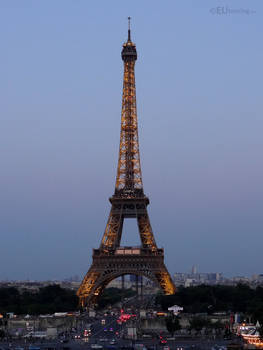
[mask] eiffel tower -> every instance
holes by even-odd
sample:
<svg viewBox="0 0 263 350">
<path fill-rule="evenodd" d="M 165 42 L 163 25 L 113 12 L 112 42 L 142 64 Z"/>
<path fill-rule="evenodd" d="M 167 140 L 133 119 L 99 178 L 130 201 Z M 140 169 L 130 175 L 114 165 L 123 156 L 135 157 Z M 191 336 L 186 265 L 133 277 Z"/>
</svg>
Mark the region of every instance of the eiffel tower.
<svg viewBox="0 0 263 350">
<path fill-rule="evenodd" d="M 123 45 L 121 56 L 124 63 L 124 70 L 122 104 L 120 142 L 117 174 L 114 195 L 110 198 L 111 208 L 108 220 L 99 249 L 93 249 L 93 261 L 91 266 L 84 278 L 77 292 L 82 307 L 91 305 L 95 303 L 102 292 L 109 282 L 118 277 L 128 274 L 146 277 L 159 285 L 165 294 L 175 294 L 175 287 L 164 263 L 164 250 L 157 247 L 154 237 L 147 211 L 147 206 L 150 200 L 144 195 L 139 150 L 137 115 L 136 103 L 135 75 L 134 70 L 137 57 L 136 45 L 131 41 L 130 18 L 128 18 L 128 40 Z M 136 218 L 141 241 L 140 247 L 120 247 L 124 218 Z"/>
</svg>

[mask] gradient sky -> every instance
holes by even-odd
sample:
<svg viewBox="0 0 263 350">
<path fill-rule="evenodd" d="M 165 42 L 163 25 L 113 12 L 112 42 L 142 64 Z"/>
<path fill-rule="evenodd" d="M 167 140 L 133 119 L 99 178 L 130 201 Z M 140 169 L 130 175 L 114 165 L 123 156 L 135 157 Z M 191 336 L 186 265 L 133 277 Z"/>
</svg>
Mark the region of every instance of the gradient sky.
<svg viewBox="0 0 263 350">
<path fill-rule="evenodd" d="M 77 274 L 83 277 L 91 263 L 92 248 L 98 247 L 103 234 L 110 208 L 109 197 L 113 194 L 117 165 L 120 125 L 122 78 L 123 68 L 120 54 L 122 45 L 127 37 L 127 16 L 132 16 L 132 38 L 137 46 L 136 81 L 140 147 L 144 189 L 150 200 L 149 213 L 157 245 L 165 248 L 165 261 L 170 272 L 189 271 L 194 263 L 202 273 L 216 271 L 229 275 L 249 275 L 262 272 L 263 218 L 263 135 L 262 61 L 263 0 L 243 1 L 228 0 L 130 1 L 46 0 L 42 1 L 12 0 L 0 0 L 1 55 L 0 74 L 0 159 L 1 163 L 0 182 L 0 279 L 46 279 L 63 278 Z M 135 219 L 125 222 L 123 244 L 133 245 L 139 242 Z M 234 9 L 240 13 L 224 13 Z"/>
</svg>

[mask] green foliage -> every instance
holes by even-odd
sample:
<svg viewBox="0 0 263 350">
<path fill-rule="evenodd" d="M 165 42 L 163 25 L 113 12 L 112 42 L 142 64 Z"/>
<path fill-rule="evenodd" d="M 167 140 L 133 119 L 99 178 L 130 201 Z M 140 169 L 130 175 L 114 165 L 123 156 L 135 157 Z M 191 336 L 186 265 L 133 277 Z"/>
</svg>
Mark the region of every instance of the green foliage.
<svg viewBox="0 0 263 350">
<path fill-rule="evenodd" d="M 64 289 L 57 285 L 51 285 L 46 287 L 40 288 L 39 292 L 36 293 L 27 291 L 21 293 L 15 288 L 0 288 L 0 313 L 4 314 L 8 312 L 13 312 L 16 314 L 28 314 L 32 315 L 53 313 L 57 312 L 74 311 L 78 309 L 78 299 L 75 292 L 68 289 Z M 122 298 L 129 298 L 137 293 L 129 288 L 124 290 L 116 288 L 109 288 L 104 291 L 99 300 L 98 308 L 102 308 L 109 304 L 113 304 L 122 300 Z"/>
<path fill-rule="evenodd" d="M 105 307 L 105 306 L 114 304 L 121 301 L 124 298 L 128 298 L 136 294 L 136 292 L 131 289 L 124 289 L 124 290 L 117 288 L 112 288 L 114 287 L 110 288 L 106 288 L 103 292 L 98 301 L 98 308 L 100 309 Z"/>
<path fill-rule="evenodd" d="M 4 330 L 0 329 L 0 339 L 3 339 L 5 337 L 5 333 Z"/>
<path fill-rule="evenodd" d="M 16 288 L 0 288 L 0 313 L 14 312 L 16 314 L 42 314 L 67 311 L 72 311 L 77 310 L 78 306 L 78 299 L 74 291 L 64 289 L 57 285 L 52 285 L 40 289 L 38 293 L 29 292 L 27 291 L 20 294 Z"/>
<path fill-rule="evenodd" d="M 167 330 L 173 337 L 174 333 L 174 332 L 181 329 L 181 324 L 180 326 L 179 318 L 173 315 L 169 315 L 171 316 L 166 317 L 165 321 Z"/>
<path fill-rule="evenodd" d="M 218 321 L 212 324 L 212 328 L 214 328 L 216 330 L 221 330 L 225 327 L 224 326 L 218 319 Z"/>
<path fill-rule="evenodd" d="M 200 332 L 204 327 L 209 328 L 211 327 L 211 325 L 210 321 L 205 318 L 199 317 L 193 317 L 193 318 L 189 320 L 190 325 L 190 329 L 197 330 L 195 331 Z"/>
<path fill-rule="evenodd" d="M 255 321 L 260 320 L 263 314 L 263 288 L 258 286 L 255 290 L 243 284 L 240 284 L 236 286 L 225 286 L 221 285 L 215 286 L 200 285 L 200 286 L 186 288 L 182 287 L 179 287 L 177 293 L 169 296 L 161 295 L 157 295 L 156 300 L 156 304 L 160 304 L 163 310 L 167 310 L 171 306 L 176 304 L 184 307 L 184 312 L 195 313 L 211 313 L 221 311 L 230 312 L 241 312 L 250 314 Z"/>
</svg>

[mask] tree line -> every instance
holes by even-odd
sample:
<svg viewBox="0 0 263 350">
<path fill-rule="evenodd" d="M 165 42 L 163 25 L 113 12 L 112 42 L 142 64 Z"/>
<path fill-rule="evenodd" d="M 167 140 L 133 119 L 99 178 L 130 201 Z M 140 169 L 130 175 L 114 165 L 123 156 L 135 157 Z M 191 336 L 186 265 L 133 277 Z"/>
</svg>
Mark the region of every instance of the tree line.
<svg viewBox="0 0 263 350">
<path fill-rule="evenodd" d="M 244 284 L 239 284 L 236 286 L 229 286 L 221 285 L 213 286 L 203 285 L 192 287 L 179 287 L 177 291 L 174 295 L 169 295 L 167 296 L 159 294 L 156 298 L 156 304 L 161 306 L 162 310 L 167 310 L 168 307 L 175 305 L 183 306 L 184 312 L 193 313 L 206 313 L 211 314 L 215 312 L 236 312 L 243 313 L 250 316 L 255 321 L 259 320 L 263 322 L 263 287 L 259 286 L 254 289 Z"/>
<path fill-rule="evenodd" d="M 62 312 L 75 311 L 79 309 L 79 301 L 75 291 L 62 288 L 58 285 L 51 285 L 46 287 L 40 288 L 38 292 L 29 291 L 19 292 L 17 288 L 13 287 L 4 288 L 0 288 L 0 314 L 4 314 L 12 312 L 17 315 L 22 314 L 36 315 L 43 314 L 52 314 L 56 312 Z M 119 302 L 125 298 L 132 296 L 137 293 L 130 289 L 106 288 L 99 298 L 97 308 L 101 309 L 109 305 Z"/>
<path fill-rule="evenodd" d="M 250 316 L 255 321 L 260 320 L 263 324 L 263 287 L 258 287 L 253 289 L 243 283 L 236 286 L 223 286 L 225 285 L 211 286 L 203 285 L 192 287 L 179 287 L 177 291 L 174 295 L 166 296 L 159 293 L 156 297 L 156 304 L 164 310 L 173 305 L 183 306 L 184 312 L 193 313 L 206 313 L 211 314 L 215 312 L 239 312 Z M 4 288 L 0 288 L 0 313 L 14 312 L 16 314 L 30 314 L 34 315 L 70 311 L 75 311 L 79 309 L 78 298 L 75 291 L 62 288 L 58 285 L 51 285 L 46 287 L 40 288 L 38 292 L 25 291 L 20 293 L 15 287 Z M 106 288 L 98 300 L 98 308 L 103 308 L 118 302 L 135 294 L 136 292 L 130 289 Z"/>
<path fill-rule="evenodd" d="M 12 312 L 16 314 L 28 314 L 32 315 L 45 314 L 51 314 L 57 312 L 74 311 L 78 309 L 78 299 L 75 292 L 71 290 L 62 288 L 58 285 L 51 285 L 46 287 L 40 288 L 38 292 L 26 291 L 20 293 L 17 288 L 13 287 L 4 288 L 0 288 L 0 313 L 4 315 L 7 313 Z"/>
<path fill-rule="evenodd" d="M 98 306 L 97 304 L 98 309 L 101 309 L 106 307 L 107 306 L 115 304 L 127 298 L 134 296 L 136 293 L 134 290 L 130 289 L 121 289 L 113 287 L 109 287 L 111 288 L 106 288 L 103 292 L 98 301 Z"/>
</svg>

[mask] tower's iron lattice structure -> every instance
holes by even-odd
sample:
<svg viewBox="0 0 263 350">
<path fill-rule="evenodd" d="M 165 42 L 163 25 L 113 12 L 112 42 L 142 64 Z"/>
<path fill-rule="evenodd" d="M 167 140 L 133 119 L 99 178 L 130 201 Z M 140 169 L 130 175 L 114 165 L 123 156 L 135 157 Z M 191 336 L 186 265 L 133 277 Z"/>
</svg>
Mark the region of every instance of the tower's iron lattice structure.
<svg viewBox="0 0 263 350">
<path fill-rule="evenodd" d="M 114 194 L 110 199 L 111 209 L 106 227 L 99 249 L 93 249 L 93 261 L 91 266 L 84 278 L 77 293 L 81 306 L 87 306 L 96 303 L 97 299 L 103 290 L 110 281 L 120 276 L 127 274 L 131 274 L 144 276 L 156 282 L 161 288 L 165 294 L 173 294 L 175 291 L 175 287 L 164 263 L 164 250 L 157 247 L 154 237 L 147 211 L 147 206 L 150 200 L 144 195 L 140 162 L 136 102 L 135 75 L 135 62 L 137 58 L 137 53 L 135 44 L 131 41 L 130 28 L 129 23 L 128 34 L 128 40 L 124 43 L 121 55 L 124 63 L 123 91 L 122 100 L 120 143 L 117 174 Z M 124 218 L 136 218 L 137 220 L 141 243 L 140 247 L 120 247 Z"/>
</svg>

